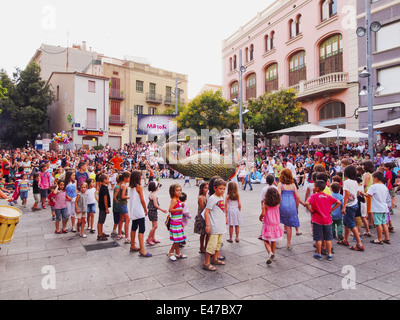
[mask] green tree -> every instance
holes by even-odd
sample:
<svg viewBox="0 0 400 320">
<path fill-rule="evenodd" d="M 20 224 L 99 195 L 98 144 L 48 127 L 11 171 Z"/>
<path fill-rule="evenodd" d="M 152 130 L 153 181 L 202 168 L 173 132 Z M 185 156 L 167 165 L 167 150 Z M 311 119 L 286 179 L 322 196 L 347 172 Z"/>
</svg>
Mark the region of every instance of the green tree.
<svg viewBox="0 0 400 320">
<path fill-rule="evenodd" d="M 2 85 L 2 81 L 0 79 L 0 100 L 5 98 L 8 91 L 6 87 L 5 89 Z M 0 107 L 0 114 L 2 110 L 1 109 Z"/>
<path fill-rule="evenodd" d="M 29 140 L 32 144 L 38 134 L 42 134 L 47 131 L 47 108 L 54 100 L 54 95 L 49 86 L 40 77 L 40 68 L 37 64 L 33 63 L 26 67 L 23 71 L 17 70 L 14 76 L 14 80 L 11 80 L 3 70 L 0 74 L 0 78 L 7 89 L 9 98 L 0 100 L 0 109 L 4 109 L 0 116 L 0 122 L 2 142 L 11 146 L 16 147 L 24 146 Z"/>
<path fill-rule="evenodd" d="M 178 128 L 179 130 L 186 129 L 192 129 L 196 131 L 198 135 L 201 135 L 201 129 L 216 129 L 220 131 L 223 129 L 229 129 L 232 131 L 238 127 L 237 111 L 235 115 L 235 110 L 232 110 L 232 103 L 222 97 L 222 92 L 218 91 L 214 92 L 211 90 L 203 93 L 195 97 L 191 102 L 187 104 L 177 118 Z"/>
<path fill-rule="evenodd" d="M 301 111 L 301 103 L 297 101 L 296 93 L 294 89 L 283 89 L 272 93 L 267 93 L 255 99 L 249 99 L 247 106 L 249 112 L 244 115 L 243 118 L 246 128 L 253 128 L 258 138 L 265 138 L 269 139 L 271 143 L 273 136 L 268 133 L 270 132 L 295 126 L 303 122 L 303 114 Z"/>
</svg>

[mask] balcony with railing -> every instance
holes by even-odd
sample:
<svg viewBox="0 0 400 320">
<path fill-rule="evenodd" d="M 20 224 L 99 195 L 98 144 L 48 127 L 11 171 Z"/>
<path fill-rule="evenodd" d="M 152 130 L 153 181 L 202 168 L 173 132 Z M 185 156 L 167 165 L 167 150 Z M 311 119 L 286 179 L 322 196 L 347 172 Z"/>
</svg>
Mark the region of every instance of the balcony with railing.
<svg viewBox="0 0 400 320">
<path fill-rule="evenodd" d="M 162 96 L 163 95 L 159 94 L 149 92 L 147 93 L 146 94 L 146 102 L 148 103 L 157 104 L 161 104 L 163 101 Z"/>
<path fill-rule="evenodd" d="M 124 100 L 125 99 L 125 95 L 124 92 L 119 89 L 110 88 L 109 95 L 110 99 L 120 100 Z"/>
<path fill-rule="evenodd" d="M 110 115 L 109 118 L 109 123 L 110 125 L 123 126 L 126 124 L 126 120 L 125 116 L 115 115 Z"/>
<path fill-rule="evenodd" d="M 331 73 L 314 79 L 308 80 L 302 80 L 297 84 L 290 87 L 295 89 L 298 92 L 297 96 L 299 99 L 304 98 L 308 98 L 324 94 L 329 94 L 341 91 L 349 88 L 348 77 L 348 72 L 338 72 L 336 73 Z"/>
</svg>

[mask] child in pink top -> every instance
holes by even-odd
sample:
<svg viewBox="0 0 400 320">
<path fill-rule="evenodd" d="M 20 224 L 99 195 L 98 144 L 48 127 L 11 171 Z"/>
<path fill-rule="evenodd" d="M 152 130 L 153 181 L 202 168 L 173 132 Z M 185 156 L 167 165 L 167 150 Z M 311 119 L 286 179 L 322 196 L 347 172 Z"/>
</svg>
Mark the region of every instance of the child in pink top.
<svg viewBox="0 0 400 320">
<path fill-rule="evenodd" d="M 277 242 L 282 239 L 283 235 L 283 230 L 280 224 L 280 217 L 279 208 L 281 200 L 279 192 L 276 188 L 268 188 L 264 198 L 263 203 L 262 212 L 259 218 L 260 221 L 263 221 L 263 226 L 261 238 L 264 240 L 265 247 L 269 255 L 269 258 L 266 263 L 271 264 L 275 259 L 275 253 Z"/>
</svg>

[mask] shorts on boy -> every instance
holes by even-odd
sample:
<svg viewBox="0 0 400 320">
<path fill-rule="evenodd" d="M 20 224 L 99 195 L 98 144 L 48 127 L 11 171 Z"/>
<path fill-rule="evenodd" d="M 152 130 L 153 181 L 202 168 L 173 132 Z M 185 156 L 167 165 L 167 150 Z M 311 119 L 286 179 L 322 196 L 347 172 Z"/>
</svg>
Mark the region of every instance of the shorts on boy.
<svg viewBox="0 0 400 320">
<path fill-rule="evenodd" d="M 391 189 L 389 189 L 389 193 L 391 198 L 394 198 L 396 196 L 395 191 L 395 189 L 393 188 Z"/>
<path fill-rule="evenodd" d="M 346 213 L 343 217 L 343 225 L 350 229 L 352 229 L 356 227 L 355 216 L 356 211 L 358 207 L 358 204 L 355 205 L 351 207 L 345 207 Z"/>
<path fill-rule="evenodd" d="M 375 212 L 373 213 L 374 219 L 374 224 L 377 225 L 382 225 L 387 223 L 387 213 L 375 213 Z"/>
<path fill-rule="evenodd" d="M 47 198 L 48 194 L 48 189 L 40 189 L 40 194 L 41 198 Z"/>
<path fill-rule="evenodd" d="M 131 231 L 136 232 L 138 228 L 140 234 L 144 234 L 145 232 L 145 219 L 143 216 L 143 218 L 132 220 L 132 222 Z"/>
<path fill-rule="evenodd" d="M 40 200 L 40 194 L 35 193 L 33 194 L 34 198 L 35 203 L 36 202 L 40 202 L 41 198 Z"/>
<path fill-rule="evenodd" d="M 107 213 L 105 210 L 100 210 L 99 213 L 98 224 L 104 224 L 106 219 Z"/>
<path fill-rule="evenodd" d="M 21 200 L 27 199 L 28 197 L 28 190 L 22 190 L 24 191 L 20 191 L 20 196 Z"/>
<path fill-rule="evenodd" d="M 96 203 L 91 203 L 93 204 L 89 204 L 87 205 L 88 209 L 87 207 L 87 212 L 88 214 L 93 213 L 97 212 L 96 211 Z"/>
<path fill-rule="evenodd" d="M 80 213 L 76 213 L 76 218 L 79 219 L 86 218 L 87 216 L 87 212 L 78 212 Z"/>
<path fill-rule="evenodd" d="M 67 210 L 67 208 L 63 208 L 61 209 L 55 209 L 56 219 L 56 221 L 60 222 L 61 220 L 65 221 L 68 220 L 69 216 Z"/>
<path fill-rule="evenodd" d="M 321 241 L 325 240 L 327 241 L 331 241 L 333 240 L 332 225 L 333 224 L 325 225 L 318 224 L 314 222 L 313 223 L 313 240 L 316 241 Z"/>
<path fill-rule="evenodd" d="M 206 248 L 206 252 L 212 255 L 216 253 L 215 252 L 220 250 L 222 243 L 223 234 L 211 234 Z"/>
</svg>

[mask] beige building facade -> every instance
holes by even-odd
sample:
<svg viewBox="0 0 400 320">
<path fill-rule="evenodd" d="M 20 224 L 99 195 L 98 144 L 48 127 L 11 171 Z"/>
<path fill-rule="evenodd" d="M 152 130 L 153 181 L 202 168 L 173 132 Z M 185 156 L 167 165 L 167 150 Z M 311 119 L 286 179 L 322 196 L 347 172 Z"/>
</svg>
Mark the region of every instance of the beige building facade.
<svg viewBox="0 0 400 320">
<path fill-rule="evenodd" d="M 53 72 L 74 72 L 107 78 L 109 79 L 108 88 L 109 92 L 108 107 L 108 124 L 103 130 L 107 132 L 108 144 L 115 149 L 123 148 L 124 144 L 146 141 L 146 136 L 137 134 L 138 114 L 151 115 L 161 114 L 169 107 L 171 113 L 175 113 L 175 103 L 184 104 L 188 102 L 188 75 L 153 67 L 146 59 L 128 57 L 121 59 L 106 56 L 88 49 L 85 41 L 80 45 L 73 45 L 71 49 L 58 46 L 42 45 L 35 53 L 29 62 L 35 62 L 41 67 L 43 79 L 47 81 L 51 76 Z M 175 91 L 179 93 L 175 97 Z"/>
</svg>

